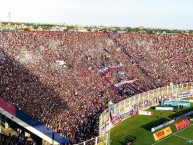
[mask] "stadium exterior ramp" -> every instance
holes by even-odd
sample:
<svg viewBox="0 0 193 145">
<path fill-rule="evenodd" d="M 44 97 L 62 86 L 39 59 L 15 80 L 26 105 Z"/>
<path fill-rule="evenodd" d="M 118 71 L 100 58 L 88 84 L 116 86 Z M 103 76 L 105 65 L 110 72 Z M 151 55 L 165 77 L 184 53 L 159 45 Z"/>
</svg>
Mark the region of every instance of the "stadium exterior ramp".
<svg viewBox="0 0 193 145">
<path fill-rule="evenodd" d="M 0 113 L 9 118 L 10 119 L 23 127 L 41 138 L 47 142 L 53 145 L 58 145 L 66 143 L 67 143 L 71 142 L 65 138 L 61 136 L 57 133 L 53 131 L 47 127 L 43 124 L 27 115 L 27 114 L 23 112 L 13 105 L 8 103 L 8 102 L 1 98 L 0 99 Z"/>
</svg>

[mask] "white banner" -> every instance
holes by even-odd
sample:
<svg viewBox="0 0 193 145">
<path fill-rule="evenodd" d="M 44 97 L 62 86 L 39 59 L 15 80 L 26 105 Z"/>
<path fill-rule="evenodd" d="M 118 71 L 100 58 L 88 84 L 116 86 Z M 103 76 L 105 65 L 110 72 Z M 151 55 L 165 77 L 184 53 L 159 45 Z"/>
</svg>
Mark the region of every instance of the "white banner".
<svg viewBox="0 0 193 145">
<path fill-rule="evenodd" d="M 155 107 L 155 110 L 174 110 L 174 107 Z"/>
<path fill-rule="evenodd" d="M 190 91 L 186 91 L 178 93 L 178 96 L 176 97 L 181 98 L 190 97 L 191 95 Z"/>
<path fill-rule="evenodd" d="M 170 124 L 174 122 L 176 120 L 172 119 L 174 120 L 167 121 L 155 127 L 151 128 L 151 132 L 153 132 L 161 128 Z"/>
<path fill-rule="evenodd" d="M 153 112 L 147 111 L 145 111 L 139 110 L 138 114 L 141 115 L 148 115 L 152 116 L 153 114 Z"/>
</svg>

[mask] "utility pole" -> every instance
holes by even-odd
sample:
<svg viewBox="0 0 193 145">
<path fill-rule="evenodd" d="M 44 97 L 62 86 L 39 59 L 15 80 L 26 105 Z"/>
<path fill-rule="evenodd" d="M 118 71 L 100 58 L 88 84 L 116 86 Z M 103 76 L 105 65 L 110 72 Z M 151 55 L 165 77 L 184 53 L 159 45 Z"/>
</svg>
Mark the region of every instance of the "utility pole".
<svg viewBox="0 0 193 145">
<path fill-rule="evenodd" d="M 10 12 L 8 13 L 9 17 L 9 24 L 10 22 Z"/>
<path fill-rule="evenodd" d="M 10 11 L 8 14 L 9 20 L 9 22 L 8 25 L 10 31 Z"/>
</svg>

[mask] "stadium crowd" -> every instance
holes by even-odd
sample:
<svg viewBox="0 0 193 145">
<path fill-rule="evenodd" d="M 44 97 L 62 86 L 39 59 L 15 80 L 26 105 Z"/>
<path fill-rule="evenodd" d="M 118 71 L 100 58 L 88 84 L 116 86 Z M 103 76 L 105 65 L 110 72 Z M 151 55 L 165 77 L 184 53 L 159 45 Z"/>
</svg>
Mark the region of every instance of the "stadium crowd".
<svg viewBox="0 0 193 145">
<path fill-rule="evenodd" d="M 7 136 L 5 135 L 0 133 L 0 144 L 3 145 L 36 145 L 34 142 L 30 141 L 29 141 L 24 137 L 20 136 L 16 137 L 17 136 L 13 136 L 9 135 L 11 136 Z"/>
<path fill-rule="evenodd" d="M 60 134 L 69 139 L 74 143 L 80 142 L 98 135 L 98 120 L 101 112 L 106 109 L 110 100 L 115 103 L 126 98 L 127 96 L 119 93 L 110 88 L 110 84 L 115 84 L 125 79 L 135 80 L 135 91 L 131 89 L 121 87 L 121 89 L 125 89 L 130 95 L 174 83 L 188 82 L 193 80 L 193 36 L 182 34 L 157 34 L 135 33 L 122 34 L 102 33 L 91 33 L 71 32 L 67 33 L 59 32 L 23 32 L 11 33 L 0 33 L 0 93 L 3 98 L 14 104 L 22 110 Z M 119 66 L 119 68 L 109 70 L 105 77 L 99 75 L 99 70 L 101 66 Z M 123 73 L 128 77 L 121 75 Z"/>
</svg>

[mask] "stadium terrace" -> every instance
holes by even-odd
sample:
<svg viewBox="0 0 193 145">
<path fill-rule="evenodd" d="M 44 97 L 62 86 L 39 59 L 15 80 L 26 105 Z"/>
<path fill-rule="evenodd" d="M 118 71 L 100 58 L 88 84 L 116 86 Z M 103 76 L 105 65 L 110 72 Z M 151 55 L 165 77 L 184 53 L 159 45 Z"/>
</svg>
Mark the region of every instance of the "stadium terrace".
<svg viewBox="0 0 193 145">
<path fill-rule="evenodd" d="M 179 34 L 163 34 L 131 33 L 124 33 L 120 34 L 104 32 L 96 33 L 89 33 L 73 32 L 69 33 L 59 32 L 31 32 L 22 31 L 18 32 L 0 32 L 0 93 L 2 98 L 15 105 L 33 118 L 39 121 L 69 140 L 73 143 L 78 143 L 97 136 L 99 132 L 99 116 L 104 110 L 108 108 L 108 104 L 111 100 L 114 104 L 134 95 L 165 86 L 171 83 L 176 84 L 191 82 L 193 81 L 193 35 Z"/>
</svg>

